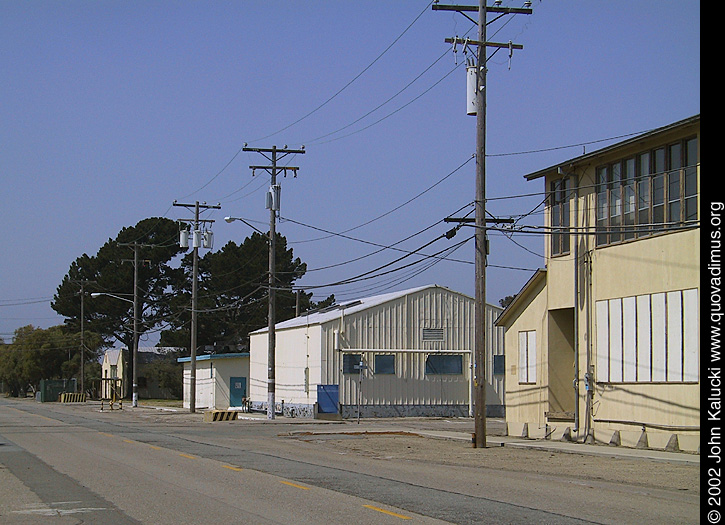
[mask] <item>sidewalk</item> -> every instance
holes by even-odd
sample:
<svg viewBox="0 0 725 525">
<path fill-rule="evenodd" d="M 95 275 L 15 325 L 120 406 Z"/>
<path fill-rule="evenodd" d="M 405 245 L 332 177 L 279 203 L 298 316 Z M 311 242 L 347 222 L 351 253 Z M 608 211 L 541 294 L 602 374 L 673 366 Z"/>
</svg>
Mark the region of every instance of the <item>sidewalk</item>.
<svg viewBox="0 0 725 525">
<path fill-rule="evenodd" d="M 446 439 L 472 443 L 473 420 L 465 418 L 397 418 L 361 419 L 359 423 L 353 419 L 336 421 L 278 416 L 273 420 L 268 420 L 265 413 L 256 412 L 244 413 L 239 412 L 236 421 L 280 425 L 304 426 L 304 429 L 289 431 L 289 435 L 311 435 L 360 434 L 409 434 L 434 439 Z M 694 465 L 700 465 L 700 455 L 682 452 L 671 452 L 654 449 L 635 448 L 598 444 L 588 444 L 546 439 L 529 439 L 505 436 L 505 423 L 498 419 L 488 419 L 487 447 L 504 446 L 514 448 L 542 450 L 553 452 L 589 455 L 627 459 L 642 459 Z M 138 408 L 184 412 L 184 409 L 177 409 L 140 404 Z M 198 417 L 203 417 L 200 411 Z"/>
<path fill-rule="evenodd" d="M 544 450 L 552 452 L 589 455 L 628 459 L 643 459 L 695 465 L 700 465 L 700 455 L 682 452 L 670 452 L 662 450 L 633 448 L 598 444 L 589 444 L 543 439 L 530 439 L 488 434 L 487 439 L 487 447 L 504 446 L 514 448 Z M 435 439 L 445 439 L 461 441 L 468 443 L 472 443 L 472 433 L 468 430 L 454 430 L 426 428 L 420 428 L 435 426 L 436 420 L 422 421 L 401 419 L 401 421 L 386 420 L 382 422 L 371 420 L 362 420 L 359 425 L 352 421 L 344 421 L 344 426 L 323 426 L 313 431 L 307 430 L 293 431 L 289 434 L 313 434 L 317 435 L 344 434 L 397 434 L 402 433 Z M 286 417 L 276 420 L 290 422 Z"/>
</svg>

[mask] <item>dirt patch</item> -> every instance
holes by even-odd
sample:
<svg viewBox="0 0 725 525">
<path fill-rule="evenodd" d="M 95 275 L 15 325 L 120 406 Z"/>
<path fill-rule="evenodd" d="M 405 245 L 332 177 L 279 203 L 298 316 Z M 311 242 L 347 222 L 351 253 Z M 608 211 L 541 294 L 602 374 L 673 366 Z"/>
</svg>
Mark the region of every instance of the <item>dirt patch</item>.
<svg viewBox="0 0 725 525">
<path fill-rule="evenodd" d="M 341 453 L 354 454 L 384 460 L 396 460 L 431 463 L 447 466 L 488 469 L 564 476 L 585 480 L 597 480 L 658 488 L 688 491 L 699 494 L 699 466 L 671 463 L 638 458 L 633 459 L 606 457 L 499 446 L 482 449 L 473 449 L 468 443 L 451 440 L 432 439 L 413 435 L 356 434 L 354 439 L 344 435 L 300 436 L 299 439 L 312 442 L 324 442 L 325 446 Z"/>
</svg>

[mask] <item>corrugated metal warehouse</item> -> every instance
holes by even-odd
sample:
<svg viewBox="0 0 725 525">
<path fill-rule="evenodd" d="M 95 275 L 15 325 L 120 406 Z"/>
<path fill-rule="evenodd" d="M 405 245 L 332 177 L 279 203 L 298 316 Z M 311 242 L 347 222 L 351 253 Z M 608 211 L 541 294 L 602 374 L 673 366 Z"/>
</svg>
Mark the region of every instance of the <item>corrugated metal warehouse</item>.
<svg viewBox="0 0 725 525">
<path fill-rule="evenodd" d="M 474 298 L 437 285 L 423 287 L 347 302 L 311 312 L 276 325 L 275 373 L 277 410 L 288 416 L 312 417 L 317 413 L 339 413 L 344 417 L 445 416 L 471 416 L 472 374 L 474 327 Z M 487 304 L 487 414 L 496 417 L 504 416 L 503 354 L 503 330 L 492 323 L 503 309 Z M 250 340 L 250 398 L 252 409 L 267 410 L 267 363 L 268 353 L 267 328 L 252 333 Z"/>
</svg>

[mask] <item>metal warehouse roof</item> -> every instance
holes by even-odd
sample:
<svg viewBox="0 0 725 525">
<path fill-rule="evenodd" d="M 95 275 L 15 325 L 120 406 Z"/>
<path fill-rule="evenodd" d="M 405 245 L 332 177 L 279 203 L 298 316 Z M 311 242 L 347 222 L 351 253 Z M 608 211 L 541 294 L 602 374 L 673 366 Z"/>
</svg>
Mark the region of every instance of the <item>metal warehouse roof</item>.
<svg viewBox="0 0 725 525">
<path fill-rule="evenodd" d="M 225 359 L 234 358 L 245 357 L 249 357 L 250 353 L 246 352 L 240 353 L 213 354 L 203 354 L 196 357 L 196 361 L 213 360 Z M 177 358 L 177 362 L 182 363 L 190 362 L 192 357 L 181 357 Z"/>
<path fill-rule="evenodd" d="M 288 329 L 305 326 L 322 324 L 329 321 L 339 319 L 341 312 L 347 315 L 356 313 L 377 306 L 381 304 L 399 299 L 408 295 L 429 289 L 441 289 L 473 300 L 473 298 L 459 292 L 456 292 L 440 285 L 433 284 L 424 286 L 370 297 L 357 300 L 353 300 L 334 305 L 318 310 L 310 311 L 296 318 L 281 322 L 275 325 L 276 330 Z M 269 329 L 265 327 L 251 333 L 250 335 L 264 333 Z"/>
</svg>

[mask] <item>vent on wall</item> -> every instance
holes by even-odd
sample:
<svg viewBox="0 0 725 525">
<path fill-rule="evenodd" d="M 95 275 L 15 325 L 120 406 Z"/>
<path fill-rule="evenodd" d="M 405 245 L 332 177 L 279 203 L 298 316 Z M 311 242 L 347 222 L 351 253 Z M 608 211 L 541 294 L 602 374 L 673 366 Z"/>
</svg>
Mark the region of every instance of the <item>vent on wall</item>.
<svg viewBox="0 0 725 525">
<path fill-rule="evenodd" d="M 444 330 L 441 328 L 423 328 L 422 337 L 422 341 L 444 341 Z"/>
</svg>

